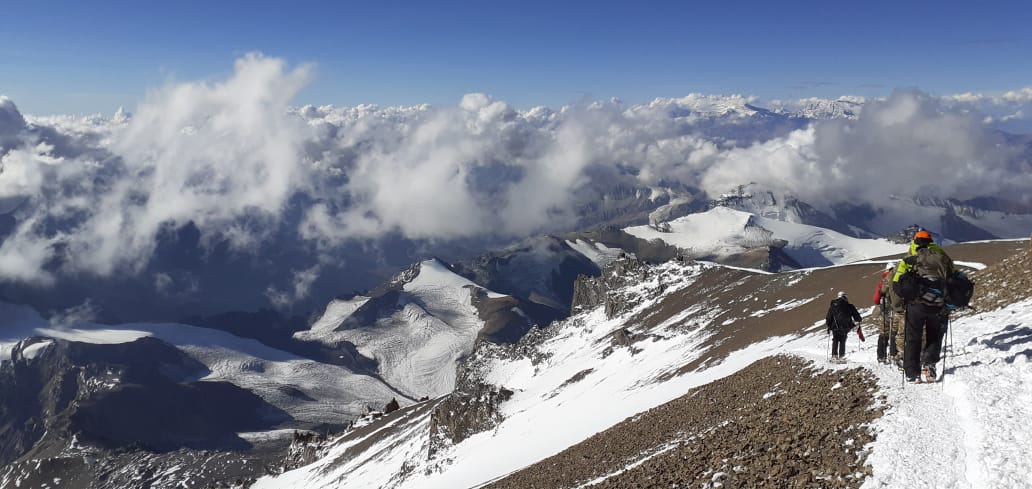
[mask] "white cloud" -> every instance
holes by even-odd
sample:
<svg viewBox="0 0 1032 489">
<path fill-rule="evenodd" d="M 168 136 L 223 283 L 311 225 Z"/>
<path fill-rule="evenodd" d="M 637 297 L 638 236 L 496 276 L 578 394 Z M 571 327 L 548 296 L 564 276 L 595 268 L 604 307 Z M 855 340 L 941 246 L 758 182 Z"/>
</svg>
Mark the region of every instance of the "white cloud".
<svg viewBox="0 0 1032 489">
<path fill-rule="evenodd" d="M 300 300 L 307 298 L 314 283 L 318 278 L 321 266 L 317 265 L 303 270 L 292 270 L 293 282 L 290 290 L 280 290 L 272 286 L 267 287 L 265 295 L 269 300 L 272 305 L 278 308 L 286 308 Z"/>
<path fill-rule="evenodd" d="M 309 178 L 307 167 L 298 154 L 309 129 L 298 119 L 287 115 L 288 103 L 309 78 L 309 67 L 288 70 L 282 60 L 250 55 L 237 60 L 233 76 L 218 83 L 185 83 L 166 86 L 150 93 L 127 126 L 118 120 L 95 134 L 80 129 L 77 135 L 86 142 L 96 141 L 103 156 L 97 159 L 76 155 L 66 158 L 48 154 L 55 148 L 48 132 L 36 131 L 24 147 L 3 155 L 3 171 L 0 175 L 0 198 L 27 199 L 32 203 L 22 208 L 19 232 L 3 241 L 5 249 L 33 250 L 38 263 L 59 252 L 52 246 L 59 243 L 65 270 L 109 275 L 118 271 L 139 271 L 151 258 L 160 231 L 193 222 L 206 240 L 226 240 L 237 249 L 253 247 L 278 220 L 287 201 Z M 58 230 L 27 229 L 29 223 L 48 221 L 64 222 Z"/>
<path fill-rule="evenodd" d="M 868 103 L 857 120 L 830 120 L 817 122 L 807 129 L 794 132 L 787 137 L 728 151 L 703 175 L 703 187 L 711 192 L 725 191 L 747 175 L 748 179 L 825 208 L 839 202 L 870 203 L 877 207 L 891 195 L 966 199 L 978 196 L 993 195 L 1020 200 L 1031 182 L 1032 175 L 1016 173 L 1008 166 L 1016 159 L 1015 148 L 1007 147 L 999 136 L 985 128 L 975 116 L 948 110 L 936 99 L 915 91 L 901 91 L 883 101 Z"/>
<path fill-rule="evenodd" d="M 0 212 L 14 212 L 18 225 L 0 242 L 0 274 L 9 279 L 46 283 L 62 273 L 139 273 L 152 258 L 161 236 L 192 222 L 203 245 L 226 244 L 233 252 L 252 253 L 284 233 L 297 234 L 301 249 L 290 250 L 324 264 L 342 244 L 392 235 L 432 241 L 489 235 L 508 237 L 563 229 L 576 221 L 575 208 L 598 199 L 595 188 L 620 182 L 654 186 L 664 181 L 700 187 L 717 194 L 752 181 L 824 207 L 843 200 L 878 204 L 890 195 L 933 195 L 964 198 L 979 195 L 1020 196 L 1029 177 L 1009 167 L 1013 155 L 981 120 L 1014 122 L 1027 112 L 1021 105 L 1032 98 L 1030 88 L 992 99 L 972 95 L 938 98 L 915 92 L 900 92 L 885 100 L 867 100 L 857 119 L 821 121 L 804 128 L 752 116 L 755 97 L 693 95 L 628 107 L 618 100 L 552 110 L 541 107 L 522 112 L 484 94 L 468 94 L 451 107 L 289 107 L 291 100 L 311 77 L 311 66 L 288 67 L 283 60 L 250 54 L 236 61 L 233 74 L 221 81 L 170 84 L 152 91 L 129 119 L 123 113 L 111 118 L 23 117 L 11 101 L 0 96 Z M 271 285 L 265 291 L 273 302 L 288 304 L 308 295 L 321 267 L 290 271 L 290 285 Z M 176 275 L 153 275 L 155 289 L 164 292 L 189 286 Z M 859 107 L 863 99 L 845 98 L 823 108 Z M 799 104 L 817 107 L 820 100 L 803 100 Z M 1004 102 L 989 113 L 978 108 Z"/>
<path fill-rule="evenodd" d="M 73 327 L 80 323 L 95 321 L 99 312 L 97 308 L 88 297 L 83 303 L 65 310 L 56 312 L 48 318 L 49 326 L 60 329 Z"/>
</svg>

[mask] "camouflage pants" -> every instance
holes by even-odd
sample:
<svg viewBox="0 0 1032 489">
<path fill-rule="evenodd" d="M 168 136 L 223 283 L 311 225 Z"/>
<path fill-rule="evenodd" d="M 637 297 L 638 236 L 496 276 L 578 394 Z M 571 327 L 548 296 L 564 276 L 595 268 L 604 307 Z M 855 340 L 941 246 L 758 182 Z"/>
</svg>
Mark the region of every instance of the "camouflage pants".
<svg viewBox="0 0 1032 489">
<path fill-rule="evenodd" d="M 876 352 L 879 360 L 887 358 L 897 358 L 897 352 L 902 352 L 903 345 L 902 322 L 902 315 L 893 313 L 891 310 L 881 310 L 877 316 L 880 320 L 878 343 Z"/>
<path fill-rule="evenodd" d="M 889 322 L 883 322 L 883 329 L 887 331 L 891 322 L 891 330 L 895 337 L 895 348 L 891 355 L 892 359 L 902 360 L 905 342 L 905 315 L 901 312 L 892 312 L 889 317 L 891 318 Z M 921 349 L 923 350 L 926 340 L 926 334 L 922 332 Z"/>
<path fill-rule="evenodd" d="M 883 312 L 879 310 L 879 316 L 881 320 L 879 331 L 879 338 L 878 357 L 883 359 L 883 351 L 886 358 L 902 360 L 905 341 L 905 318 L 904 313 L 888 310 Z M 924 338 L 922 338 L 922 346 L 924 343 Z"/>
</svg>

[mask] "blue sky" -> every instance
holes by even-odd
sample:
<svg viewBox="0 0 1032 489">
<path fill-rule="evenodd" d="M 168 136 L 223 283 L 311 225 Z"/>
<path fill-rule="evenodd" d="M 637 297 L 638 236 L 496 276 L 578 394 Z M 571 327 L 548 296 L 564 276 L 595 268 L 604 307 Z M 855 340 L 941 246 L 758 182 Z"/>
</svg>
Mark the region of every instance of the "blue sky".
<svg viewBox="0 0 1032 489">
<path fill-rule="evenodd" d="M 555 1 L 403 2 L 385 0 L 374 2 L 62 2 L 21 2 L 5 5 L 0 50 L 0 93 L 11 97 L 25 114 L 111 112 L 121 104 L 131 109 L 149 90 L 171 81 L 218 79 L 231 73 L 234 59 L 254 50 L 295 64 L 314 63 L 316 76 L 295 103 L 409 105 L 421 103 L 455 105 L 464 93 L 483 92 L 521 108 L 542 105 L 555 107 L 583 100 L 618 97 L 632 103 L 693 93 L 757 95 L 762 98 L 834 97 L 845 94 L 880 96 L 900 87 L 915 87 L 931 93 L 1000 92 L 1032 85 L 1030 9 L 1021 3 L 873 2 L 559 2 Z"/>
</svg>

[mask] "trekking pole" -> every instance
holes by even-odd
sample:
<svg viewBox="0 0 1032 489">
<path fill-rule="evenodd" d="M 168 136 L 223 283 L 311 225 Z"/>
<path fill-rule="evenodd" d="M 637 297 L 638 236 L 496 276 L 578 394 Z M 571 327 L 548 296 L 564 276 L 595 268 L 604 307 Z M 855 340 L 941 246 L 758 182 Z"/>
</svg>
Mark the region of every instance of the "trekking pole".
<svg viewBox="0 0 1032 489">
<path fill-rule="evenodd" d="M 908 338 L 906 332 L 906 326 L 908 321 L 909 313 L 908 315 L 909 305 L 904 303 L 904 321 L 903 325 L 904 329 L 904 350 L 902 354 L 904 368 L 901 371 L 901 385 L 905 386 L 906 382 L 906 360 L 907 344 Z"/>
<path fill-rule="evenodd" d="M 889 339 L 887 347 L 887 351 L 887 356 L 895 357 L 898 356 L 898 352 L 896 350 L 896 341 L 895 320 L 894 315 L 891 311 L 887 321 L 887 329 L 889 333 Z M 894 352 L 893 356 L 888 354 Z"/>
<path fill-rule="evenodd" d="M 895 311 L 890 311 L 889 321 L 890 339 L 890 344 L 889 348 L 896 353 L 892 356 L 899 359 L 900 353 L 897 349 L 898 343 L 897 345 L 896 336 L 898 335 L 898 331 L 899 325 L 897 320 L 897 316 Z"/>
<path fill-rule="evenodd" d="M 831 359 L 831 355 L 832 335 L 829 329 L 827 336 L 828 336 L 828 344 L 826 350 L 827 355 L 827 359 L 830 363 Z"/>
<path fill-rule="evenodd" d="M 942 340 L 942 348 L 943 358 L 942 375 L 940 380 L 943 384 L 945 380 L 947 353 L 948 350 L 946 346 L 946 334 L 944 334 Z M 952 335 L 951 318 L 948 314 L 946 322 L 947 332 L 945 332 L 949 334 L 949 349 L 952 349 Z"/>
</svg>

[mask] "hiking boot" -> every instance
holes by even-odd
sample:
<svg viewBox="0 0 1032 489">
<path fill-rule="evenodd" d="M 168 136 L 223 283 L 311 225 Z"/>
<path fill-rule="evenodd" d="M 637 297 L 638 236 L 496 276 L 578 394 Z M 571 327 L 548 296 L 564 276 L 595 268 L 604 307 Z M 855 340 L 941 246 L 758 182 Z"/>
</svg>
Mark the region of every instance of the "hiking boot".
<svg viewBox="0 0 1032 489">
<path fill-rule="evenodd" d="M 927 382 L 936 382 L 937 378 L 935 367 L 932 365 L 925 365 L 922 370 L 922 375 Z"/>
<path fill-rule="evenodd" d="M 923 382 L 920 376 L 915 376 L 917 377 L 908 377 L 906 380 L 907 383 L 914 384 L 919 384 L 923 383 Z"/>
<path fill-rule="evenodd" d="M 887 358 L 883 357 L 880 357 L 876 359 L 879 364 L 887 364 L 888 362 Z"/>
<path fill-rule="evenodd" d="M 894 362 L 895 366 L 900 370 L 904 370 L 904 367 L 902 359 L 895 359 Z"/>
</svg>

